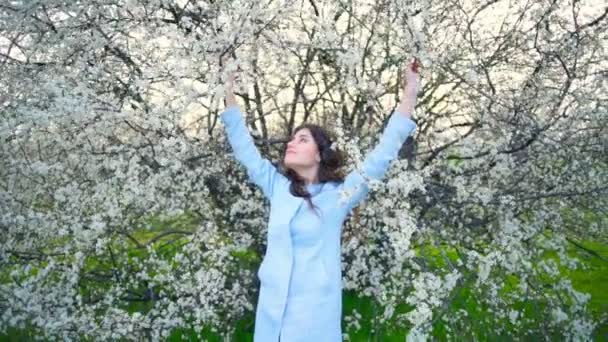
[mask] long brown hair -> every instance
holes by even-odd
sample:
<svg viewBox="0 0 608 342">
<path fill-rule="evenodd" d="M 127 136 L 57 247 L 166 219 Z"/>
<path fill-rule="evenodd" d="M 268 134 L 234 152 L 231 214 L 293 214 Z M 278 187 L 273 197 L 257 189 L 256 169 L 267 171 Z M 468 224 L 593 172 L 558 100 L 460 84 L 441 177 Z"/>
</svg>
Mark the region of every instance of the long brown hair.
<svg viewBox="0 0 608 342">
<path fill-rule="evenodd" d="M 346 156 L 342 151 L 337 148 L 331 148 L 333 142 L 335 142 L 335 136 L 330 132 L 324 128 L 318 125 L 310 123 L 304 123 L 296 128 L 293 133 L 292 138 L 301 129 L 308 128 L 319 150 L 321 160 L 318 171 L 318 175 L 319 182 L 335 181 L 340 182 L 344 181 L 345 175 L 342 169 L 346 161 Z M 312 208 L 318 216 L 318 214 L 315 209 L 319 209 L 311 202 L 311 195 L 307 190 L 305 186 L 305 180 L 298 175 L 296 171 L 285 166 L 282 158 L 280 164 L 280 168 L 288 179 L 291 181 L 290 188 L 292 195 L 305 198 L 310 208 Z M 342 242 L 349 240 L 353 234 L 358 236 L 360 241 L 363 241 L 361 229 L 357 229 L 355 232 L 345 231 L 342 237 Z M 352 218 L 358 225 L 359 222 L 359 207 L 353 209 Z M 286 143 L 283 155 L 288 147 Z"/>
<path fill-rule="evenodd" d="M 334 135 L 326 129 L 318 125 L 311 123 L 304 123 L 295 128 L 292 136 L 302 129 L 308 128 L 318 148 L 321 159 L 317 175 L 320 183 L 332 181 L 343 182 L 345 176 L 342 169 L 345 163 L 345 156 L 343 152 L 336 147 L 332 149 L 331 147 L 335 140 Z M 314 209 L 315 207 L 311 200 L 311 195 L 307 190 L 305 186 L 305 180 L 298 175 L 296 171 L 285 166 L 283 161 L 281 161 L 281 166 L 285 175 L 291 182 L 290 187 L 290 191 L 292 195 L 305 198 L 310 208 Z M 287 147 L 287 143 L 283 152 L 285 154 Z"/>
</svg>

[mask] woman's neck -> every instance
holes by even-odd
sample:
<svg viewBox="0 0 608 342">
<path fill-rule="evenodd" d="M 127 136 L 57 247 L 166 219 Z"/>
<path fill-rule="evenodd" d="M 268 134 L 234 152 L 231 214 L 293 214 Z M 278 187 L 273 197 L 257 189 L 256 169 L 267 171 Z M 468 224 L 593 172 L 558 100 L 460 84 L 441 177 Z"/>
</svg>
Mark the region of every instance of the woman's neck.
<svg viewBox="0 0 608 342">
<path fill-rule="evenodd" d="M 295 170 L 299 177 L 303 179 L 305 184 L 306 185 L 315 184 L 319 183 L 319 180 L 317 174 L 319 169 L 315 168 L 310 168 L 312 169 L 296 170 Z"/>
<path fill-rule="evenodd" d="M 319 182 L 318 178 L 316 177 L 313 178 L 315 179 L 308 179 L 304 178 L 304 181 L 305 185 L 318 184 Z"/>
</svg>

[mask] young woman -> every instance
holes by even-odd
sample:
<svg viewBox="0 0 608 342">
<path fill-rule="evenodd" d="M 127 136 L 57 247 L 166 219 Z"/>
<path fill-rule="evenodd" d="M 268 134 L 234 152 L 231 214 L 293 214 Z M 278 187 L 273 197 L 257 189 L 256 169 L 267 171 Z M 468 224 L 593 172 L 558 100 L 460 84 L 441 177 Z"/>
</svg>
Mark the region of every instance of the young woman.
<svg viewBox="0 0 608 342">
<path fill-rule="evenodd" d="M 324 128 L 311 124 L 305 124 L 296 128 L 287 146 L 282 164 L 283 170 L 278 169 L 267 159 L 262 157 L 254 144 L 233 93 L 234 73 L 230 75 L 226 85 L 226 107 L 220 116 L 235 157 L 246 169 L 249 179 L 258 186 L 270 202 L 266 252 L 257 274 L 260 281 L 260 289 L 256 311 L 254 342 L 332 342 L 341 341 L 342 288 L 340 244 L 342 224 L 353 208 L 365 198 L 369 190 L 367 183 L 368 179 L 381 179 L 407 137 L 415 131 L 416 125 L 411 116 L 415 106 L 418 83 L 418 64 L 415 59 L 406 68 L 401 102 L 398 108 L 392 113 L 377 145 L 366 157 L 360 170 L 353 170 L 343 178 L 339 172 L 343 159 L 338 150 L 332 145 L 334 141 Z"/>
</svg>

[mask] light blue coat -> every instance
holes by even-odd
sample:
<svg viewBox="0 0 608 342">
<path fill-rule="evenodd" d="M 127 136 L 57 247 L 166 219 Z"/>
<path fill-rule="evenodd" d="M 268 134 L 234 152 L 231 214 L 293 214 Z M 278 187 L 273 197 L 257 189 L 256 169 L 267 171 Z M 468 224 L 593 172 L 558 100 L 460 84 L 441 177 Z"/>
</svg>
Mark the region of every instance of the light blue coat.
<svg viewBox="0 0 608 342">
<path fill-rule="evenodd" d="M 308 189 L 314 196 L 310 199 L 319 209 L 319 217 L 309 209 L 305 199 L 291 195 L 289 188 L 289 180 L 267 159 L 262 157 L 254 144 L 239 107 L 234 105 L 226 108 L 220 117 L 225 127 L 226 133 L 236 159 L 245 166 L 249 180 L 258 186 L 270 203 L 266 253 L 257 274 L 261 284 L 256 311 L 254 342 L 276 342 L 280 338 L 281 342 L 331 342 L 342 341 L 341 325 L 342 307 L 342 290 L 340 238 L 343 222 L 352 209 L 365 198 L 369 190 L 366 178 L 382 179 L 406 138 L 417 128 L 415 122 L 398 112 L 393 112 L 377 145 L 366 157 L 360 170 L 350 171 L 343 183 L 331 182 L 309 185 Z"/>
</svg>

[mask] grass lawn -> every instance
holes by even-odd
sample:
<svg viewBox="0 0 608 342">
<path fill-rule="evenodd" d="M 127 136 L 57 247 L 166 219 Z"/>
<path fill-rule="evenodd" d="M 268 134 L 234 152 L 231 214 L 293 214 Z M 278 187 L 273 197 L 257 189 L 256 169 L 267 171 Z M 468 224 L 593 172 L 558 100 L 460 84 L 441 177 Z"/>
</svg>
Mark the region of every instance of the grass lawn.
<svg viewBox="0 0 608 342">
<path fill-rule="evenodd" d="M 581 260 L 583 267 L 576 270 L 561 268 L 561 273 L 571 280 L 575 289 L 592 295 L 588 306 L 596 320 L 600 322 L 600 317 L 608 315 L 608 292 L 605 285 L 608 284 L 608 245 L 592 241 L 578 242 L 580 246 L 598 253 L 594 255 L 572 244 L 569 253 Z M 356 310 L 361 316 L 360 329 L 347 328 L 343 320 L 343 331 L 348 333 L 351 341 L 404 341 L 407 331 L 395 328 L 391 321 L 384 325 L 374 324 L 374 318 L 380 310 L 375 302 L 371 298 L 357 296 L 357 294 L 346 290 L 343 295 L 343 312 L 345 316 Z M 510 333 L 497 334 L 494 330 L 488 313 L 475 298 L 470 287 L 465 286 L 459 290 L 445 315 L 448 316 L 459 310 L 467 311 L 467 319 L 460 322 L 466 329 L 450 332 L 450 340 L 462 340 L 507 341 L 515 337 Z M 237 322 L 236 331 L 231 340 L 235 341 L 253 341 L 254 313 L 250 312 Z M 0 341 L 22 341 L 34 339 L 33 329 L 10 329 L 6 335 L 0 335 Z M 196 335 L 188 328 L 174 330 L 168 340 L 173 341 L 181 341 L 196 340 Z M 447 327 L 439 320 L 433 325 L 433 337 L 440 341 L 447 341 Z M 595 329 L 594 341 L 608 341 L 608 325 L 604 324 Z M 221 337 L 206 329 L 203 334 L 208 341 L 222 341 Z M 527 310 L 525 302 L 521 308 L 526 315 L 547 315 L 541 311 Z M 148 305 L 140 303 L 130 307 L 129 311 L 145 311 Z M 429 247 L 426 251 L 426 257 L 435 258 L 439 252 Z M 144 233 L 137 236 L 141 243 L 155 235 Z M 396 314 L 410 311 L 412 306 L 404 305 L 397 309 Z M 524 339 L 541 340 L 540 336 L 525 335 Z M 547 254 L 545 258 L 553 258 L 555 255 Z M 244 258 L 252 259 L 248 253 Z M 452 257 L 449 250 L 446 255 Z"/>
</svg>

